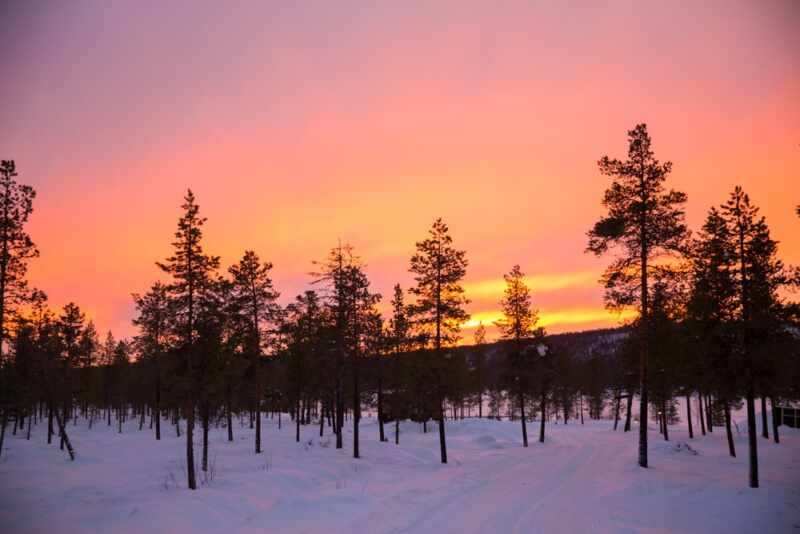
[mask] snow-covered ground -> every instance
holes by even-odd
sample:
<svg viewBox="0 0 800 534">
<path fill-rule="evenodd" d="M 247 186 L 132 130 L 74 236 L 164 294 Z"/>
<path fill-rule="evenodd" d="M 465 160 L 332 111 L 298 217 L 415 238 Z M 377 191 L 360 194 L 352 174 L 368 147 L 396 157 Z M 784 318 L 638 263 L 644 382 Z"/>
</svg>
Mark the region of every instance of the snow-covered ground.
<svg viewBox="0 0 800 534">
<path fill-rule="evenodd" d="M 651 431 L 650 469 L 636 467 L 636 433 L 613 432 L 609 421 L 548 425 L 546 443 L 537 443 L 538 424 L 530 424 L 531 447 L 522 448 L 519 422 L 470 419 L 447 423 L 449 465 L 439 464 L 438 434 L 411 423 L 401 425 L 401 444 L 378 443 L 375 419 L 361 420 L 362 459 L 353 460 L 349 429 L 344 450 L 336 450 L 329 434 L 319 439 L 317 426 L 303 427 L 301 443 L 294 442 L 294 426 L 265 417 L 264 454 L 253 455 L 253 431 L 235 422 L 235 442 L 227 443 L 225 429 L 214 429 L 210 440 L 214 479 L 193 492 L 185 490 L 184 439 L 175 437 L 173 428 L 165 424 L 163 441 L 156 442 L 149 430 L 138 431 L 134 420 L 120 434 L 102 424 L 89 431 L 84 424 L 69 427 L 78 458 L 72 463 L 56 444 L 46 445 L 43 425 L 35 426 L 31 442 L 8 432 L 0 466 L 0 531 L 7 533 L 248 532 L 345 532 L 358 534 L 392 532 L 757 532 L 761 533 L 800 532 L 800 432 L 782 426 L 781 445 L 758 438 L 762 488 L 747 489 L 746 435 L 736 436 L 739 458 L 728 457 L 723 428 L 690 442 L 683 427 L 672 428 L 669 444 Z M 689 442 L 693 452 L 677 444 Z M 393 425 L 386 430 L 393 438 Z"/>
</svg>

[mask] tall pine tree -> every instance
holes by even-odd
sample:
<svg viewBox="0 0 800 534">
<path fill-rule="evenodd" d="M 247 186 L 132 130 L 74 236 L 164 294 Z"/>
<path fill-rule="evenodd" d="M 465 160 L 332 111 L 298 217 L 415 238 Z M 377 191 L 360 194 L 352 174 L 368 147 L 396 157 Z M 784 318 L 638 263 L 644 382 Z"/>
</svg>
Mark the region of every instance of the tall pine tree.
<svg viewBox="0 0 800 534">
<path fill-rule="evenodd" d="M 501 320 L 495 322 L 501 333 L 503 339 L 511 340 L 513 344 L 512 353 L 509 359 L 510 364 L 509 369 L 510 377 L 517 390 L 518 401 L 520 406 L 523 441 L 524 448 L 528 446 L 528 440 L 525 409 L 525 394 L 528 388 L 531 369 L 530 357 L 533 351 L 523 351 L 523 341 L 535 335 L 543 337 L 543 331 L 536 329 L 538 314 L 532 307 L 532 298 L 519 265 L 515 265 L 510 272 L 504 275 L 506 286 L 501 305 L 503 316 Z"/>
<path fill-rule="evenodd" d="M 185 410 L 187 419 L 186 448 L 187 481 L 189 489 L 196 489 L 193 440 L 193 433 L 195 418 L 195 379 L 194 372 L 195 342 L 197 331 L 197 320 L 200 303 L 207 293 L 213 290 L 213 274 L 219 266 L 219 257 L 206 254 L 202 246 L 202 227 L 207 220 L 199 215 L 199 207 L 191 190 L 187 190 L 182 207 L 184 213 L 179 220 L 173 243 L 174 253 L 163 262 L 157 262 L 158 266 L 173 279 L 168 286 L 170 298 L 170 308 L 173 314 L 173 322 L 176 336 L 181 340 L 181 348 L 186 364 L 186 397 Z"/>
<path fill-rule="evenodd" d="M 641 332 L 640 353 L 640 401 L 639 464 L 643 468 L 648 466 L 647 440 L 649 327 L 650 297 L 648 289 L 650 270 L 657 267 L 656 261 L 663 255 L 681 249 L 687 234 L 683 206 L 687 198 L 683 192 L 665 189 L 665 181 L 672 169 L 671 162 L 659 162 L 651 149 L 651 139 L 645 124 L 640 124 L 628 133 L 628 160 L 609 159 L 606 155 L 598 163 L 600 173 L 612 177 L 612 185 L 606 190 L 602 203 L 608 212 L 588 233 L 589 241 L 587 250 L 599 256 L 614 248 L 620 250 L 617 259 L 606 269 L 603 279 L 606 291 L 606 302 L 612 309 L 638 305 Z"/>
<path fill-rule="evenodd" d="M 268 328 L 274 325 L 279 316 L 280 309 L 276 302 L 280 294 L 274 289 L 270 274 L 273 265 L 269 262 L 262 262 L 254 251 L 246 251 L 239 263 L 228 268 L 232 282 L 231 299 L 235 309 L 246 326 L 246 343 L 245 352 L 250 358 L 250 375 L 252 383 L 252 399 L 255 410 L 255 454 L 261 453 L 261 404 L 264 389 L 261 368 L 262 347 L 267 340 Z"/>
<path fill-rule="evenodd" d="M 11 160 L 3 160 L 0 164 L 0 365 L 3 361 L 3 346 L 7 336 L 8 317 L 15 314 L 19 305 L 26 302 L 30 294 L 26 280 L 28 260 L 37 257 L 39 253 L 26 230 L 25 226 L 33 210 L 33 201 L 35 197 L 35 190 L 30 186 L 21 184 L 16 181 L 17 174 L 15 162 Z"/>
<path fill-rule="evenodd" d="M 463 307 L 469 302 L 465 297 L 461 282 L 466 274 L 467 260 L 465 251 L 454 248 L 453 241 L 446 224 L 439 218 L 433 224 L 427 239 L 416 243 L 416 253 L 411 257 L 410 268 L 417 285 L 409 291 L 417 298 L 411 308 L 414 324 L 434 352 L 435 387 L 438 400 L 438 414 L 441 463 L 447 463 L 444 403 L 444 388 L 442 375 L 444 348 L 457 342 L 461 325 L 470 318 Z"/>
</svg>

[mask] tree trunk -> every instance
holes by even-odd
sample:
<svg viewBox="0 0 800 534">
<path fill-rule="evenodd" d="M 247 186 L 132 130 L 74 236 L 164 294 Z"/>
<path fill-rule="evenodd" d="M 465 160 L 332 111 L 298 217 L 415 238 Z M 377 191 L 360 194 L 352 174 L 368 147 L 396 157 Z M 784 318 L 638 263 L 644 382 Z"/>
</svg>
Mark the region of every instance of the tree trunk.
<svg viewBox="0 0 800 534">
<path fill-rule="evenodd" d="M 255 453 L 260 455 L 261 451 L 261 399 L 257 390 L 255 401 L 255 445 Z M 296 414 L 298 418 L 299 420 L 299 414 Z M 261 388 L 255 388 L 258 390 Z"/>
<path fill-rule="evenodd" d="M 662 403 L 662 418 L 663 424 L 664 440 L 669 442 L 668 427 L 668 422 L 667 403 L 665 399 Z"/>
<path fill-rule="evenodd" d="M 52 443 L 52 437 L 54 433 L 53 420 L 53 416 L 54 410 L 52 406 L 52 403 L 48 403 L 48 438 L 47 443 L 50 444 Z"/>
<path fill-rule="evenodd" d="M 773 431 L 773 437 L 776 444 L 780 443 L 779 435 L 778 430 L 779 423 L 774 398 L 770 396 L 770 402 L 772 419 Z"/>
<path fill-rule="evenodd" d="M 752 383 L 752 374 L 748 388 L 746 401 L 747 405 L 747 415 L 749 450 L 749 484 L 751 488 L 759 488 L 757 449 L 757 432 L 755 416 L 755 412 L 754 389 Z"/>
<path fill-rule="evenodd" d="M 626 419 L 624 427 L 624 432 L 631 431 L 632 417 L 633 393 L 629 391 L 627 396 L 626 411 Z M 590 415 L 591 417 L 591 410 Z"/>
<path fill-rule="evenodd" d="M 299 443 L 300 441 L 300 398 L 299 393 L 297 396 L 295 410 L 296 437 L 296 442 Z"/>
<path fill-rule="evenodd" d="M 545 430 L 546 408 L 546 395 L 544 392 L 541 397 L 541 412 L 540 425 L 539 442 L 543 444 L 545 437 Z"/>
<path fill-rule="evenodd" d="M 156 436 L 156 440 L 161 440 L 161 408 L 160 403 L 161 391 L 160 376 L 157 376 L 156 381 L 156 385 L 155 404 L 153 408 L 154 412 L 153 415 L 154 419 Z"/>
<path fill-rule="evenodd" d="M 197 488 L 196 481 L 194 460 L 193 437 L 194 424 L 195 420 L 194 405 L 191 399 L 187 401 L 187 416 L 186 439 L 187 473 L 187 484 L 189 489 L 194 490 Z M 180 422 L 178 419 L 178 432 Z"/>
<path fill-rule="evenodd" d="M 343 419 L 343 401 L 341 389 L 341 378 L 337 376 L 336 382 L 335 399 L 335 411 L 334 415 L 335 419 L 336 443 L 336 448 L 339 449 L 343 448 L 343 442 L 342 427 L 344 422 Z"/>
<path fill-rule="evenodd" d="M 713 414 L 711 397 L 707 393 L 706 398 L 706 425 L 709 433 L 713 433 Z"/>
<path fill-rule="evenodd" d="M 226 388 L 226 418 L 228 441 L 233 443 L 234 439 L 232 426 L 232 416 L 231 399 L 232 395 L 231 390 L 231 386 L 229 383 Z"/>
<path fill-rule="evenodd" d="M 701 429 L 701 432 L 704 437 L 706 435 L 705 420 L 703 409 L 702 393 L 700 391 L 698 394 L 698 410 Z"/>
<path fill-rule="evenodd" d="M 353 458 L 360 458 L 359 443 L 360 403 L 359 376 L 358 356 L 354 353 L 353 370 Z"/>
<path fill-rule="evenodd" d="M 379 442 L 385 442 L 386 440 L 384 429 L 383 412 L 383 399 L 382 380 L 382 376 L 379 375 L 378 379 L 377 404 L 377 414 L 379 426 Z"/>
<path fill-rule="evenodd" d="M 693 435 L 692 418 L 690 403 L 691 403 L 691 397 L 690 393 L 687 393 L 685 399 L 686 399 L 687 413 L 688 431 L 690 439 L 693 439 Z"/>
<path fill-rule="evenodd" d="M 724 401 L 724 411 L 726 431 L 727 438 L 729 450 L 729 452 L 732 457 L 736 457 L 735 449 L 731 426 L 730 405 L 729 401 Z"/>
<path fill-rule="evenodd" d="M 202 464 L 201 468 L 203 472 L 208 472 L 208 438 L 209 430 L 210 410 L 208 401 L 204 401 L 202 407 L 202 430 L 203 434 L 202 438 L 203 442 L 202 453 Z"/>
<path fill-rule="evenodd" d="M 521 414 L 521 420 L 523 440 L 523 446 L 528 448 L 528 438 L 526 425 L 525 408 L 525 403 L 523 389 L 521 384 L 519 390 L 519 399 Z"/>
<path fill-rule="evenodd" d="M 399 446 L 399 418 L 396 413 L 395 416 L 395 444 Z"/>
<path fill-rule="evenodd" d="M 446 438 L 445 431 L 445 419 L 443 401 L 442 397 L 441 386 L 439 386 L 439 408 L 440 406 L 439 415 L 439 435 L 440 447 L 441 463 L 446 464 L 447 462 Z"/>
<path fill-rule="evenodd" d="M 613 430 L 616 431 L 618 427 L 620 409 L 621 399 L 621 392 L 617 390 L 615 400 L 614 423 Z"/>
<path fill-rule="evenodd" d="M 761 398 L 761 407 L 762 429 L 762 438 L 769 439 L 768 421 L 767 414 L 767 410 L 766 397 L 762 395 Z"/>
<path fill-rule="evenodd" d="M 7 426 L 8 410 L 6 407 L 3 411 L 2 421 L 0 423 L 0 456 L 2 455 L 2 451 L 5 433 L 6 427 Z"/>
<path fill-rule="evenodd" d="M 64 424 L 57 412 L 54 415 L 59 428 L 59 430 L 62 441 L 65 445 L 71 460 L 74 461 L 75 457 L 75 453 L 73 448 L 70 442 L 65 429 Z"/>
</svg>

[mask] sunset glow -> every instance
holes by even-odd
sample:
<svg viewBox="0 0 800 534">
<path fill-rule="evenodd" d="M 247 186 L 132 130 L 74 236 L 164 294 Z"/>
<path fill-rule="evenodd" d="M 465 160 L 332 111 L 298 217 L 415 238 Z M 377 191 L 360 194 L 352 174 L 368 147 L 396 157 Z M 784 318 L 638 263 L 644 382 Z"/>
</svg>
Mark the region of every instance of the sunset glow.
<svg viewBox="0 0 800 534">
<path fill-rule="evenodd" d="M 657 157 L 675 162 L 669 184 L 688 193 L 688 224 L 696 230 L 709 207 L 723 202 L 734 186 L 741 183 L 767 218 L 785 263 L 800 264 L 800 224 L 793 210 L 800 201 L 800 8 L 796 2 L 642 3 L 632 1 L 575 5 L 533 2 L 347 3 L 248 2 L 242 3 L 57 1 L 45 7 L 11 0 L 0 9 L 7 26 L 0 47 L 5 81 L 0 86 L 0 154 L 17 162 L 21 180 L 38 190 L 29 231 L 42 253 L 30 266 L 31 283 L 47 292 L 56 307 L 73 300 L 104 330 L 127 336 L 134 334 L 132 292 L 141 292 L 161 276 L 154 262 L 168 256 L 184 190 L 192 188 L 206 218 L 207 250 L 222 257 L 224 269 L 250 248 L 274 263 L 274 279 L 284 304 L 307 287 L 313 259 L 321 259 L 339 238 L 354 245 L 376 289 L 388 299 L 394 283 L 409 287 L 408 260 L 436 216 L 444 219 L 470 262 L 465 285 L 471 316 L 463 340 L 471 343 L 473 327 L 498 320 L 504 273 L 517 263 L 527 275 L 541 324 L 554 332 L 616 325 L 632 316 L 606 312 L 598 279 L 609 260 L 585 254 L 586 232 L 602 213 L 600 202 L 609 179 L 598 174 L 596 163 L 602 155 L 625 157 L 626 131 L 639 122 L 648 123 Z"/>
</svg>

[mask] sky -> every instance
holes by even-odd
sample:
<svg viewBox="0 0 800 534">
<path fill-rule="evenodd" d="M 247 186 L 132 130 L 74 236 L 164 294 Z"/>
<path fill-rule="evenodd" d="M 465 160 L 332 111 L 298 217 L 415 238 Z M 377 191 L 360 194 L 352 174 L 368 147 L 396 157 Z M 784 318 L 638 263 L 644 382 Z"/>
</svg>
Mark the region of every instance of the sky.
<svg viewBox="0 0 800 534">
<path fill-rule="evenodd" d="M 309 286 L 311 266 L 341 239 L 354 245 L 376 289 L 389 298 L 393 284 L 411 285 L 408 260 L 434 220 L 442 216 L 469 262 L 465 284 L 472 318 L 463 332 L 468 342 L 477 323 L 497 320 L 503 275 L 516 263 L 527 273 L 542 324 L 554 332 L 613 326 L 625 319 L 604 310 L 598 277 L 610 259 L 585 254 L 586 232 L 603 213 L 600 201 L 610 179 L 596 171 L 600 156 L 625 157 L 627 130 L 647 122 L 657 157 L 674 163 L 669 185 L 688 193 L 687 221 L 696 230 L 710 206 L 722 203 L 735 185 L 742 185 L 766 216 L 785 262 L 800 264 L 800 220 L 793 214 L 800 196 L 800 5 L 794 1 L 653 2 L 489 2 L 245 1 L 241 2 L 82 0 L 59 2 L 6 0 L 0 4 L 0 69 L 0 158 L 16 160 L 21 182 L 33 185 L 38 193 L 28 230 L 42 253 L 30 266 L 30 282 L 48 294 L 54 307 L 75 300 L 102 331 L 133 335 L 131 293 L 144 291 L 162 275 L 154 263 L 168 255 L 185 190 L 192 188 L 206 217 L 206 250 L 221 256 L 225 268 L 250 248 L 274 264 L 274 281 L 284 303 Z"/>
</svg>

